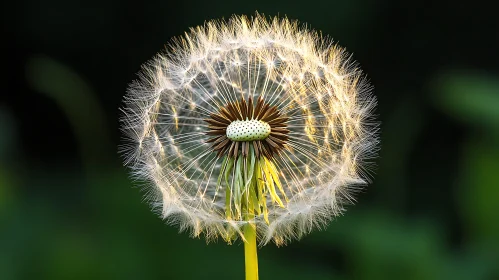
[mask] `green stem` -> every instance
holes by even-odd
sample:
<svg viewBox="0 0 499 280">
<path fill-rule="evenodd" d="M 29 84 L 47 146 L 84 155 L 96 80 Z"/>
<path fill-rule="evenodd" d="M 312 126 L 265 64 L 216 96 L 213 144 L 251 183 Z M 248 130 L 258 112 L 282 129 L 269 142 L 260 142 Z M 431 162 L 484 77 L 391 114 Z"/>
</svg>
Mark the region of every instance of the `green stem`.
<svg viewBox="0 0 499 280">
<path fill-rule="evenodd" d="M 257 256 L 256 233 L 256 226 L 252 223 L 248 223 L 244 229 L 244 236 L 245 240 L 244 244 L 245 256 L 245 260 L 246 280 L 258 280 L 258 263 Z"/>
</svg>

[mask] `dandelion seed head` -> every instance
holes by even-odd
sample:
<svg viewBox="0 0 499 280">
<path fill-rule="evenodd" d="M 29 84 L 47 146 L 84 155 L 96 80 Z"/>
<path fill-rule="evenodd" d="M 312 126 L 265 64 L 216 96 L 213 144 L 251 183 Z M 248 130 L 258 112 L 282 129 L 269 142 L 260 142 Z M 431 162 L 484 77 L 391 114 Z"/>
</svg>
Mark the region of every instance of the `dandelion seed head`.
<svg viewBox="0 0 499 280">
<path fill-rule="evenodd" d="M 369 172 L 366 168 L 376 155 L 378 146 L 377 123 L 373 117 L 376 101 L 371 92 L 371 87 L 362 72 L 343 49 L 317 33 L 285 18 L 268 19 L 260 15 L 252 17 L 234 16 L 227 21 L 210 21 L 173 40 L 168 48 L 143 66 L 138 79 L 130 85 L 123 110 L 122 127 L 127 136 L 127 144 L 123 145 L 126 164 L 131 168 L 134 177 L 147 182 L 147 199 L 162 218 L 197 236 L 203 233 L 209 239 L 219 237 L 229 240 L 248 222 L 256 223 L 261 245 L 272 240 L 280 245 L 302 237 L 314 228 L 320 228 L 344 211 L 344 206 L 355 201 L 354 194 L 369 181 Z M 242 220 L 245 210 L 236 206 L 246 196 L 238 197 L 233 181 L 242 180 L 237 173 L 240 156 L 249 158 L 240 165 L 252 161 L 258 170 L 247 174 L 261 178 L 257 181 L 267 193 L 258 194 L 254 217 Z"/>
</svg>

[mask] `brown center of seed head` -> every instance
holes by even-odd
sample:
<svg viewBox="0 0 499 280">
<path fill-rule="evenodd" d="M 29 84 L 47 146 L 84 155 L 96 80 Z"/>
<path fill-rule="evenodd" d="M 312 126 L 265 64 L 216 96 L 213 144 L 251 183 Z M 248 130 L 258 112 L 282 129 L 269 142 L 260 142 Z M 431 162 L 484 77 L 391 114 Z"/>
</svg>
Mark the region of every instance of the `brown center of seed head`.
<svg viewBox="0 0 499 280">
<path fill-rule="evenodd" d="M 206 143 L 212 143 L 211 147 L 216 152 L 218 157 L 226 155 L 237 159 L 238 155 L 247 156 L 252 145 L 256 157 L 264 156 L 270 159 L 277 155 L 285 146 L 288 140 L 287 117 L 282 116 L 277 106 L 271 106 L 260 97 L 254 106 L 251 96 L 247 102 L 243 97 L 240 101 L 231 102 L 224 106 L 219 108 L 219 112 L 210 114 L 210 118 L 204 120 L 208 123 L 209 130 L 205 134 L 212 136 Z M 270 126 L 270 132 L 265 139 L 248 141 L 236 141 L 232 140 L 227 137 L 227 128 L 232 122 L 239 121 L 252 121 L 250 120 L 262 121 Z"/>
</svg>

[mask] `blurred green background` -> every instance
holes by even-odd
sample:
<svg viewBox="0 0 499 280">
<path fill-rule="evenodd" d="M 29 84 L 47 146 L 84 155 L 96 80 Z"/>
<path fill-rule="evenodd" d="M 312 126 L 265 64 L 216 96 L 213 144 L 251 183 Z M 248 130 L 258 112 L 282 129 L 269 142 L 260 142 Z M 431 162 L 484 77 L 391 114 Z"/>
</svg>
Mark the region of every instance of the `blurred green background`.
<svg viewBox="0 0 499 280">
<path fill-rule="evenodd" d="M 381 122 L 381 150 L 373 183 L 357 197 L 359 202 L 321 231 L 315 231 L 302 240 L 280 248 L 270 244 L 259 251 L 260 279 L 499 279 L 499 26 L 495 11 L 489 4 L 480 2 L 390 1 L 359 0 L 345 1 L 170 1 L 24 1 L 1 2 L 2 37 L 1 52 L 2 66 L 0 104 L 0 279 L 243 279 L 243 244 L 227 245 L 221 241 L 207 245 L 203 239 L 193 239 L 160 221 L 142 200 L 142 193 L 131 181 L 116 151 L 121 138 L 118 126 L 119 107 L 128 83 L 134 79 L 142 64 L 163 48 L 169 39 L 206 20 L 238 14 L 253 14 L 255 10 L 268 15 L 286 15 L 330 35 L 350 52 L 369 76 L 379 101 L 377 113 Z"/>
</svg>

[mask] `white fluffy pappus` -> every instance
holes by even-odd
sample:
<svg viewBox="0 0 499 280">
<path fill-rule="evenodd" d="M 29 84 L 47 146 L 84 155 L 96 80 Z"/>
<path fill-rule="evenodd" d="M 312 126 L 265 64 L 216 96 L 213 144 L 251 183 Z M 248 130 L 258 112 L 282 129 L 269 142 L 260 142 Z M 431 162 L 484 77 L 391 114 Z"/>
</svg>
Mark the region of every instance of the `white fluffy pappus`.
<svg viewBox="0 0 499 280">
<path fill-rule="evenodd" d="M 146 182 L 146 198 L 162 218 L 197 236 L 204 232 L 208 240 L 219 236 L 230 240 L 231 232 L 241 232 L 241 228 L 249 222 L 255 223 L 261 246 L 272 240 L 279 245 L 307 234 L 314 228 L 323 226 L 334 217 L 342 213 L 345 205 L 354 202 L 353 194 L 368 182 L 368 166 L 376 155 L 378 148 L 378 126 L 373 116 L 376 102 L 370 85 L 347 53 L 330 40 L 285 18 L 268 19 L 260 15 L 252 17 L 234 16 L 227 21 L 211 21 L 174 40 L 169 47 L 143 66 L 138 79 L 130 85 L 123 109 L 122 128 L 127 137 L 121 151 L 125 154 L 125 164 L 131 168 L 135 178 Z M 210 125 L 205 120 L 232 102 L 251 99 L 261 99 L 287 117 L 288 136 L 283 148 L 271 160 L 282 185 L 282 195 L 287 200 L 281 205 L 269 197 L 265 199 L 266 215 L 258 213 L 249 220 L 226 215 L 226 210 L 234 201 L 230 184 L 235 171 L 225 180 L 219 180 L 224 171 L 224 159 L 213 150 L 207 134 Z"/>
</svg>

